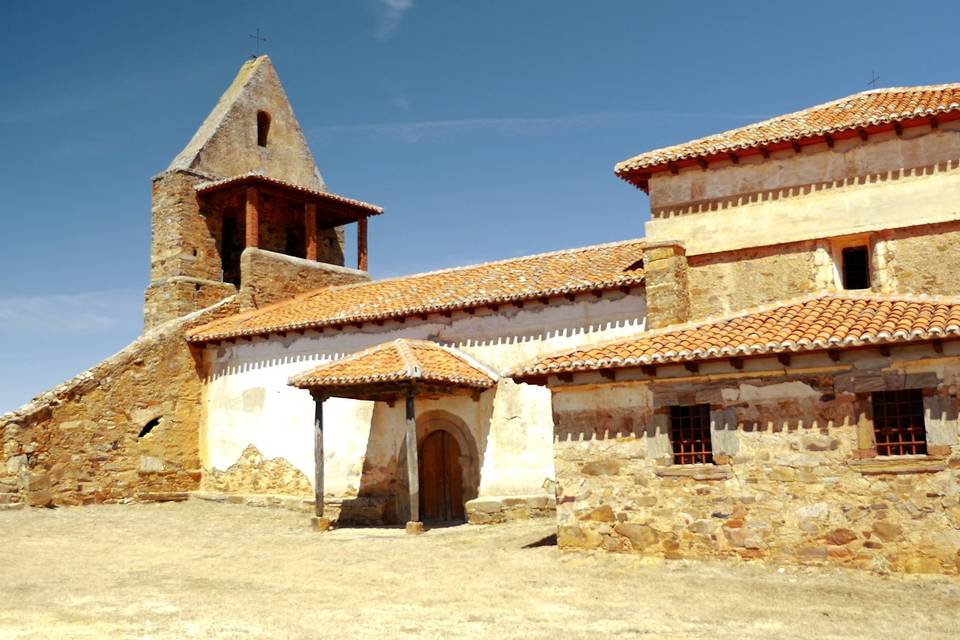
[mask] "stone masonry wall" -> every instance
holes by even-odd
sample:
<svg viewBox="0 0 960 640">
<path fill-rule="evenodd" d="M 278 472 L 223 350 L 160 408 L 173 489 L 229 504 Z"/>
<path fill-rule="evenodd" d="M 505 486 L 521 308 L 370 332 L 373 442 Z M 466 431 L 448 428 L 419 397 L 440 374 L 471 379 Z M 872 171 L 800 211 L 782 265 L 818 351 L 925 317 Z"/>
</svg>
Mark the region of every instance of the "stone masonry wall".
<svg viewBox="0 0 960 640">
<path fill-rule="evenodd" d="M 919 373 L 898 370 L 731 380 L 698 385 L 672 384 L 659 387 L 613 384 L 576 392 L 575 387 L 555 393 L 558 542 L 562 548 L 594 548 L 669 558 L 729 558 L 762 559 L 778 563 L 829 564 L 883 571 L 960 574 L 960 439 L 957 432 L 958 363 Z M 928 456 L 869 458 L 872 429 L 869 389 L 926 387 Z M 711 465 L 672 465 L 668 405 L 710 402 L 715 463 Z"/>
<path fill-rule="evenodd" d="M 241 284 L 238 300 L 242 309 L 249 309 L 292 297 L 296 294 L 324 287 L 366 282 L 370 279 L 367 273 L 343 267 L 293 257 L 259 249 L 246 248 L 241 255 Z"/>
<path fill-rule="evenodd" d="M 740 310 L 831 288 L 834 284 L 833 263 L 828 244 L 822 241 L 806 242 L 690 257 L 688 275 L 690 291 L 690 316 L 693 320 L 736 312 Z"/>
<path fill-rule="evenodd" d="M 14 412 L 0 416 L 0 441 L 3 447 L 0 470 L 0 504 L 29 504 L 34 506 L 86 504 L 130 499 L 151 500 L 196 488 L 200 479 L 199 428 L 202 419 L 201 382 L 194 355 L 184 338 L 184 330 L 238 310 L 234 300 L 225 300 L 217 305 L 150 331 L 120 352 Z"/>
<path fill-rule="evenodd" d="M 876 234 L 874 264 L 880 278 L 881 291 L 911 293 L 924 293 L 942 295 L 960 295 L 960 279 L 956 276 L 960 267 L 960 223 L 944 223 L 883 231 Z"/>
</svg>

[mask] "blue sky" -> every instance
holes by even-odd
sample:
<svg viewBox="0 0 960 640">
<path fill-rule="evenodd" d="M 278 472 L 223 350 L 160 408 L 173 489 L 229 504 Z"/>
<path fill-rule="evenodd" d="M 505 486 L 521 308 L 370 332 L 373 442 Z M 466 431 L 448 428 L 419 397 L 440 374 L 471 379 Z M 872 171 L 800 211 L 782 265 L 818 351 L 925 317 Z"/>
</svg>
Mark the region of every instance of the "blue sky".
<svg viewBox="0 0 960 640">
<path fill-rule="evenodd" d="M 366 0 L 311 2 L 2 2 L 0 52 L 6 65 L 0 77 L 0 220 L 0 412 L 13 408 L 123 347 L 140 333 L 142 296 L 149 275 L 150 177 L 163 169 L 189 139 L 256 44 L 247 36 L 259 27 L 330 190 L 385 206 L 386 214 L 370 222 L 371 272 L 380 277 L 640 236 L 648 209 L 645 195 L 612 176 L 613 163 L 634 154 L 861 91 L 875 69 L 883 86 L 960 81 L 955 59 L 960 3 L 930 1 L 914 12 L 894 2 L 631 2 Z"/>
</svg>

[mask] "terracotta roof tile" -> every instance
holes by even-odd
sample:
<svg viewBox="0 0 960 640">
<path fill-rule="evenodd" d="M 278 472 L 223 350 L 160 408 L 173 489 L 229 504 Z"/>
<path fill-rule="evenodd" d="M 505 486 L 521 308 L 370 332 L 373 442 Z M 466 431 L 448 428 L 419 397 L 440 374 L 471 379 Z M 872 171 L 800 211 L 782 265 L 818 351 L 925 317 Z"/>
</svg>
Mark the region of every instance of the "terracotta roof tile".
<svg viewBox="0 0 960 640">
<path fill-rule="evenodd" d="M 368 215 L 378 215 L 383 213 L 382 207 L 358 200 L 323 191 L 305 187 L 279 179 L 270 177 L 257 172 L 250 172 L 228 178 L 200 183 L 196 187 L 197 193 L 208 193 L 249 182 L 256 182 L 289 189 L 317 199 L 330 201 L 363 211 Z"/>
<path fill-rule="evenodd" d="M 312 370 L 292 377 L 289 384 L 302 388 L 311 388 L 362 385 L 381 383 L 416 382 L 480 389 L 489 388 L 495 384 L 496 376 L 474 360 L 460 351 L 423 340 L 397 339 L 322 365 Z"/>
<path fill-rule="evenodd" d="M 642 334 L 581 349 L 550 355 L 519 371 L 517 377 L 576 371 L 583 371 L 742 356 L 848 348 L 866 345 L 928 340 L 946 336 L 960 336 L 960 299 L 947 300 L 847 294 L 825 294 L 818 297 L 758 310 L 727 318 Z"/>
<path fill-rule="evenodd" d="M 939 85 L 891 88 L 866 91 L 837 100 L 739 128 L 676 145 L 643 153 L 618 163 L 615 167 L 615 174 L 629 180 L 629 174 L 639 170 L 664 169 L 669 163 L 689 159 L 702 158 L 787 142 L 819 137 L 844 131 L 882 125 L 960 110 L 960 83 Z"/>
<path fill-rule="evenodd" d="M 192 342 L 200 342 L 401 317 L 534 299 L 541 297 L 640 285 L 643 277 L 642 258 L 643 240 L 632 240 L 599 245 L 365 283 L 318 289 L 284 301 L 222 319 L 195 329 L 187 338 Z"/>
</svg>

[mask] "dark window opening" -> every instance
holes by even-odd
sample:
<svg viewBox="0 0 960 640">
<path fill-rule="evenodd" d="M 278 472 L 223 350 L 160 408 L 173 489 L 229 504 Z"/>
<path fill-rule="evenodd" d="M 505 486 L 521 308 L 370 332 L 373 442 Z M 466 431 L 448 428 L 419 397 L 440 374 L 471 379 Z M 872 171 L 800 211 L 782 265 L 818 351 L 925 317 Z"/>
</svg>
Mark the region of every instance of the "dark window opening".
<svg viewBox="0 0 960 640">
<path fill-rule="evenodd" d="M 710 408 L 709 403 L 685 406 L 670 406 L 670 417 L 671 441 L 673 449 L 673 464 L 708 464 L 713 463 L 710 427 Z"/>
<path fill-rule="evenodd" d="M 271 121 L 270 115 L 266 112 L 262 111 L 258 111 L 257 116 L 257 144 L 262 147 L 266 147 L 268 142 L 268 138 Z"/>
<path fill-rule="evenodd" d="M 160 421 L 160 417 L 158 417 L 153 419 L 146 423 L 139 433 L 137 438 L 142 438 L 149 434 L 153 429 L 159 425 Z"/>
<path fill-rule="evenodd" d="M 243 248 L 244 239 L 242 235 L 241 226 L 238 222 L 238 212 L 225 212 L 221 232 L 220 255 L 224 282 L 240 285 L 240 259 Z"/>
<path fill-rule="evenodd" d="M 877 455 L 922 455 L 927 453 L 922 390 L 918 389 L 877 392 L 872 392 L 873 421 Z"/>
<path fill-rule="evenodd" d="M 302 220 L 292 220 L 286 225 L 285 238 L 285 247 L 284 254 L 291 256 L 301 258 L 306 257 L 305 244 L 305 233 L 304 225 Z"/>
<path fill-rule="evenodd" d="M 850 247 L 842 249 L 842 269 L 843 285 L 846 290 L 870 289 L 870 277 L 869 256 L 867 247 L 863 246 L 858 247 Z"/>
</svg>

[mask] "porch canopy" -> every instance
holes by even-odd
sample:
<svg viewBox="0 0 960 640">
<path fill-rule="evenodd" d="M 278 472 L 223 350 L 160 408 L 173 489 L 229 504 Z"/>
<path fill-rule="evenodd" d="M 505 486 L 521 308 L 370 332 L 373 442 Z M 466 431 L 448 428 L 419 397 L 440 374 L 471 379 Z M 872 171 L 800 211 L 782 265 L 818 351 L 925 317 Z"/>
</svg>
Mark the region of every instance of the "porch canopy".
<svg viewBox="0 0 960 640">
<path fill-rule="evenodd" d="M 498 378 L 496 373 L 461 351 L 425 340 L 398 339 L 387 343 L 383 343 L 292 377 L 289 382 L 293 386 L 309 390 L 315 401 L 315 510 L 317 518 L 323 516 L 324 472 L 322 404 L 326 398 L 337 397 L 362 400 L 394 402 L 401 398 L 405 400 L 407 466 L 410 497 L 410 522 L 419 523 L 419 467 L 415 420 L 415 397 L 460 394 L 478 396 L 483 391 L 494 386 Z"/>
</svg>

